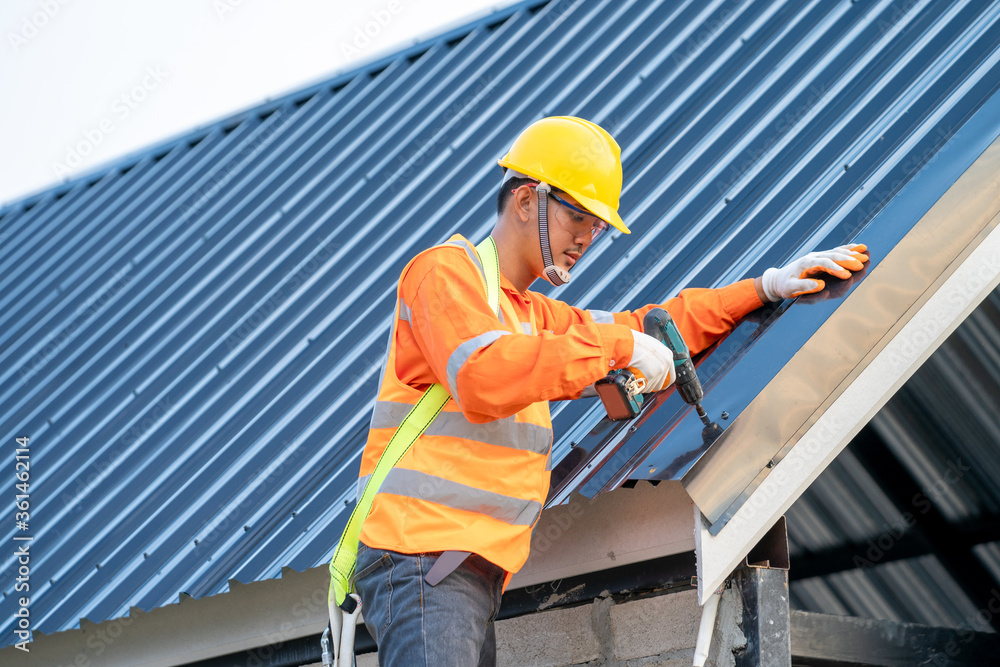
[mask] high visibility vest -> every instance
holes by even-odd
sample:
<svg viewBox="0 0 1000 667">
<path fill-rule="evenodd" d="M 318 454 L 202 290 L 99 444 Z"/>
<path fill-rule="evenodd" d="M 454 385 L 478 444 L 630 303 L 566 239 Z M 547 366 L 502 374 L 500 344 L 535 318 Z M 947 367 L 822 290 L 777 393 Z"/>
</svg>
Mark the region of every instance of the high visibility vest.
<svg viewBox="0 0 1000 667">
<path fill-rule="evenodd" d="M 469 422 L 454 400 L 449 401 L 418 440 L 388 473 L 378 491 L 359 537 L 367 546 L 406 553 L 465 551 L 476 553 L 511 574 L 519 570 L 529 555 L 531 531 L 541 512 L 549 488 L 552 439 L 551 420 L 547 401 L 536 403 L 507 418 L 479 424 Z M 400 381 L 395 371 L 397 333 L 410 327 L 409 306 L 397 298 L 396 317 L 360 471 L 359 495 L 395 430 L 424 393 Z M 449 362 L 449 376 L 460 368 L 463 357 L 506 332 L 514 334 L 538 333 L 536 322 L 522 324 L 501 289 L 497 331 L 487 333 L 460 346 Z M 474 247 L 458 236 L 447 243 L 463 248 L 471 264 L 486 279 Z"/>
</svg>

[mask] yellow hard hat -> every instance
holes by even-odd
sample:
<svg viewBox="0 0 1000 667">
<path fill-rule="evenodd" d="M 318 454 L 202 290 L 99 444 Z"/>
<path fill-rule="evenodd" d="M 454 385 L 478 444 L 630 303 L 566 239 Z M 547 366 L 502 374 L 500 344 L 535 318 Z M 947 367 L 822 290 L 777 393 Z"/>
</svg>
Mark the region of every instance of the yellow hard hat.
<svg viewBox="0 0 1000 667">
<path fill-rule="evenodd" d="M 622 181 L 621 151 L 616 141 L 601 127 L 589 121 L 574 117 L 561 116 L 544 118 L 533 123 L 517 137 L 507 154 L 497 162 L 500 166 L 544 182 L 572 196 L 587 210 L 626 234 L 631 233 L 618 213 Z"/>
</svg>

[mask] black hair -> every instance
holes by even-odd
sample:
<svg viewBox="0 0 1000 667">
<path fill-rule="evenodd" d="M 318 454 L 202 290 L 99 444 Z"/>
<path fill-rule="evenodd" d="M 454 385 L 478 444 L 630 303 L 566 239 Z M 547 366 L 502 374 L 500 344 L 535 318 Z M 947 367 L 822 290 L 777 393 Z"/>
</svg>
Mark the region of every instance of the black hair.
<svg viewBox="0 0 1000 667">
<path fill-rule="evenodd" d="M 512 191 L 524 185 L 537 182 L 535 179 L 514 177 L 508 180 L 503 183 L 497 197 L 497 216 L 502 215 L 508 202 L 512 195 Z"/>
</svg>

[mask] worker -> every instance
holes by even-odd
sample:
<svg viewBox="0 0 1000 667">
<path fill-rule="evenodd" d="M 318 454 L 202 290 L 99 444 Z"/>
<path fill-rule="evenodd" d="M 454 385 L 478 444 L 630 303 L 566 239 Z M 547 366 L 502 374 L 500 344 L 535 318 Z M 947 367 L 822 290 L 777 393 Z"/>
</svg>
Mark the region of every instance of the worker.
<svg viewBox="0 0 1000 667">
<path fill-rule="evenodd" d="M 622 175 L 619 145 L 602 127 L 580 118 L 556 117 L 539 120 L 523 130 L 499 164 L 505 170 L 497 200 L 498 217 L 491 234 L 499 270 L 499 309 L 491 309 L 485 284 L 489 270 L 470 241 L 458 235 L 416 256 L 404 269 L 398 283 L 396 315 L 360 472 L 363 485 L 397 428 L 431 384 L 440 383 L 452 397 L 385 477 L 362 524 L 353 577 L 365 624 L 377 643 L 381 667 L 494 665 L 496 657 L 494 625 L 503 589 L 528 558 L 531 533 L 548 492 L 553 440 L 548 402 L 576 398 L 611 370 L 630 367 L 645 384 L 643 392 L 659 391 L 673 381 L 673 359 L 665 345 L 641 331 L 643 314 L 660 305 L 672 315 L 693 354 L 706 348 L 730 331 L 742 317 L 765 303 L 823 289 L 823 273 L 846 279 L 868 259 L 860 244 L 811 254 L 780 269 L 768 269 L 763 276 L 715 289 L 687 289 L 668 301 L 621 313 L 579 309 L 528 289 L 538 277 L 561 285 L 584 253 L 612 228 L 630 233 L 618 212 Z"/>
</svg>

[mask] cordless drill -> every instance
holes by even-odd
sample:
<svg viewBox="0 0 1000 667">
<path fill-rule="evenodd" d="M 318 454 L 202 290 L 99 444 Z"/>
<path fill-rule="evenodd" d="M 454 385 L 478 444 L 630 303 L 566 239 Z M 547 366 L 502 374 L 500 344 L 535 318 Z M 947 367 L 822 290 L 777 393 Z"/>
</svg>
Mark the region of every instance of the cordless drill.
<svg viewBox="0 0 1000 667">
<path fill-rule="evenodd" d="M 685 402 L 694 406 L 703 423 L 708 427 L 713 425 L 701 404 L 704 394 L 693 364 L 691 360 L 689 350 L 671 316 L 663 308 L 654 308 L 647 313 L 643 320 L 644 333 L 658 339 L 670 349 L 673 355 L 676 376 L 674 386 Z M 641 386 L 633 374 L 626 369 L 617 369 L 595 383 L 595 388 L 604 405 L 609 417 L 614 420 L 623 420 L 635 417 L 641 408 L 644 395 L 640 392 Z"/>
</svg>

